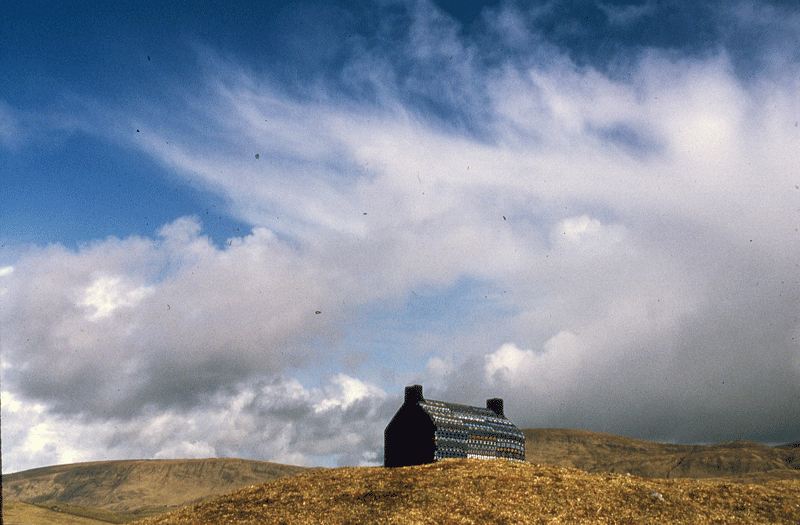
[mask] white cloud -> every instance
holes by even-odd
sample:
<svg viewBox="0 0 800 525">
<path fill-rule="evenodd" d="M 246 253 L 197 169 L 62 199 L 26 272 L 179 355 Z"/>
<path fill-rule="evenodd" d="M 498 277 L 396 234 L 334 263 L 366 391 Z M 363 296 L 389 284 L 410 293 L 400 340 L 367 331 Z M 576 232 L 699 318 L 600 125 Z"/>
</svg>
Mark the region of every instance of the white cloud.
<svg viewBox="0 0 800 525">
<path fill-rule="evenodd" d="M 165 393 L 174 400 L 194 400 L 202 392 L 211 392 L 232 380 L 245 380 L 250 374 L 277 371 L 306 361 L 311 351 L 308 339 L 324 335 L 344 312 L 329 289 L 337 285 L 334 274 L 312 259 L 305 260 L 264 228 L 232 241 L 218 249 L 199 233 L 195 219 L 181 219 L 162 229 L 159 239 L 148 240 L 137 238 L 99 242 L 74 252 L 55 246 L 27 253 L 19 259 L 4 301 L 2 319 L 5 333 L 4 352 L 31 392 L 57 391 L 64 407 L 91 407 L 95 410 L 138 411 L 149 403 L 161 403 Z M 104 366 L 109 358 L 116 366 Z M 28 375 L 33 368 L 39 368 L 35 375 Z"/>
<path fill-rule="evenodd" d="M 314 407 L 314 411 L 319 414 L 334 409 L 346 410 L 358 401 L 371 398 L 383 399 L 387 396 L 381 389 L 376 386 L 365 383 L 357 379 L 343 374 L 339 374 L 332 379 L 333 388 L 329 388 L 326 397 L 317 403 Z"/>
<path fill-rule="evenodd" d="M 450 374 L 456 373 L 456 368 L 453 362 L 451 355 L 446 358 L 436 357 L 431 357 L 427 362 L 425 368 L 425 384 L 436 389 L 442 389 L 449 381 Z"/>
<path fill-rule="evenodd" d="M 520 350 L 514 344 L 507 343 L 493 353 L 486 356 L 486 360 L 485 368 L 487 379 L 491 380 L 498 372 L 516 376 L 522 367 L 532 360 L 534 355 L 531 350 Z"/>
<path fill-rule="evenodd" d="M 135 287 L 123 281 L 121 277 L 100 276 L 85 290 L 85 295 L 81 304 L 95 310 L 87 319 L 95 321 L 109 317 L 117 309 L 123 307 L 134 307 L 153 292 L 152 288 L 143 286 Z"/>
<path fill-rule="evenodd" d="M 174 408 L 164 411 L 148 411 L 128 420 L 87 421 L 53 414 L 52 408 L 3 391 L 3 460 L 6 473 L 46 465 L 102 459 L 120 459 L 133 457 L 172 458 L 238 457 L 309 466 L 335 466 L 341 464 L 377 463 L 382 445 L 383 422 L 391 409 L 382 390 L 376 386 L 344 375 L 333 376 L 324 389 L 307 389 L 295 379 L 280 378 L 240 385 L 216 396 L 201 406 L 186 409 Z"/>
<path fill-rule="evenodd" d="M 49 414 L 47 406 L 37 402 L 31 402 L 8 391 L 2 391 L 2 413 L 4 438 L 2 452 L 5 472 L 22 470 L 39 466 L 62 464 L 100 459 L 97 454 L 107 453 L 95 429 L 78 421 Z M 103 459 L 112 459 L 106 455 Z"/>
<path fill-rule="evenodd" d="M 14 266 L 5 266 L 0 268 L 0 278 L 4 277 L 8 277 L 12 275 L 14 270 Z M 4 280 L 5 281 L 0 282 L 0 297 L 1 297 L 8 293 L 8 281 Z"/>
<path fill-rule="evenodd" d="M 534 19 L 555 13 L 556 2 L 531 13 L 501 7 L 489 31 L 506 33 L 511 59 L 462 35 L 426 3 L 413 13 L 406 38 L 392 39 L 393 50 L 365 46 L 348 57 L 340 79 L 322 76 L 312 88 L 293 90 L 208 52 L 203 90 L 184 94 L 184 112 L 173 121 L 166 110 L 97 116 L 93 134 L 120 139 L 105 122 L 136 121 L 135 146 L 171 170 L 229 201 L 233 213 L 254 229 L 217 247 L 204 235 L 198 218 L 177 218 L 151 238 L 107 238 L 73 250 L 57 245 L 26 250 L 2 270 L 1 317 L 4 385 L 20 398 L 47 408 L 30 422 L 40 433 L 28 436 L 22 416 L 12 421 L 17 463 L 30 464 L 33 451 L 62 424 L 76 433 L 41 454 L 53 461 L 88 453 L 78 440 L 96 430 L 108 442 L 88 441 L 115 454 L 229 454 L 299 463 L 365 461 L 377 455 L 391 393 L 402 379 L 422 376 L 456 401 L 506 392 L 509 412 L 524 426 L 572 426 L 654 437 L 691 440 L 785 435 L 798 427 L 790 416 L 798 391 L 798 184 L 795 152 L 800 150 L 797 59 L 787 50 L 775 62 L 791 65 L 742 77 L 730 52 L 716 48 L 698 56 L 647 48 L 614 70 L 579 64 L 536 32 Z M 619 25 L 647 15 L 648 3 L 640 10 L 608 11 Z M 332 378 L 320 387 L 306 387 L 293 375 Z M 748 14 L 763 24 L 768 11 Z"/>
<path fill-rule="evenodd" d="M 619 225 L 605 226 L 598 220 L 585 215 L 575 217 L 568 217 L 557 224 L 552 233 L 551 238 L 557 244 L 565 246 L 590 246 L 599 249 L 611 249 L 625 240 L 626 232 L 624 226 Z"/>
<path fill-rule="evenodd" d="M 511 343 L 504 344 L 494 352 L 485 356 L 484 372 L 488 384 L 506 383 L 516 388 L 523 388 L 537 395 L 545 395 L 549 392 L 574 387 L 577 374 L 582 368 L 582 362 L 588 358 L 587 351 L 591 349 L 573 333 L 562 331 L 551 338 L 545 343 L 541 352 L 537 353 L 531 350 L 523 350 Z"/>
</svg>

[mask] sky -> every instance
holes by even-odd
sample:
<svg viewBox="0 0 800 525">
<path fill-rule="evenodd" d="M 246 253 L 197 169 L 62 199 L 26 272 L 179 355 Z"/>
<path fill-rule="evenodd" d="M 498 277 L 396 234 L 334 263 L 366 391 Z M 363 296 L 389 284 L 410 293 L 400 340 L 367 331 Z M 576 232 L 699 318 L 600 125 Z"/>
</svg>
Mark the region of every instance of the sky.
<svg viewBox="0 0 800 525">
<path fill-rule="evenodd" d="M 670 443 L 711 443 L 742 439 L 777 445 L 800 440 L 800 8 L 797 2 L 565 1 L 464 3 L 426 0 L 327 1 L 265 4 L 217 2 L 12 3 L 0 15 L 0 354 L 2 401 L 2 472 L 9 473 L 51 464 L 130 458 L 238 457 L 308 466 L 378 465 L 382 462 L 383 430 L 401 403 L 405 385 L 422 384 L 427 398 L 474 405 L 502 396 L 507 416 L 520 428 L 573 428 Z"/>
</svg>

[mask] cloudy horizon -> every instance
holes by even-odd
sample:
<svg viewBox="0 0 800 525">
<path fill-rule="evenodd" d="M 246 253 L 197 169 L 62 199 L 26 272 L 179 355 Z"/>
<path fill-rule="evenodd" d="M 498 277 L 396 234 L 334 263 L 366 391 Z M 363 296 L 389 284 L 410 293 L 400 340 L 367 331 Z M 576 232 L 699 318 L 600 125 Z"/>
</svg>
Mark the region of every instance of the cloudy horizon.
<svg viewBox="0 0 800 525">
<path fill-rule="evenodd" d="M 100 12 L 87 19 L 80 7 L 11 15 L 20 21 L 1 44 L 6 75 L 0 101 L 0 156 L 4 180 L 0 264 L 3 473 L 68 462 L 132 458 L 238 457 L 303 465 L 381 464 L 383 429 L 401 402 L 404 385 L 420 383 L 431 398 L 473 405 L 503 396 L 507 415 L 517 426 L 585 429 L 663 442 L 698 443 L 744 440 L 775 444 L 800 440 L 800 169 L 800 7 L 782 2 L 719 2 L 687 7 L 680 2 L 492 2 L 460 9 L 446 2 L 378 0 L 371 2 L 296 2 L 286 6 L 229 8 L 211 3 L 201 12 L 170 6 Z"/>
</svg>

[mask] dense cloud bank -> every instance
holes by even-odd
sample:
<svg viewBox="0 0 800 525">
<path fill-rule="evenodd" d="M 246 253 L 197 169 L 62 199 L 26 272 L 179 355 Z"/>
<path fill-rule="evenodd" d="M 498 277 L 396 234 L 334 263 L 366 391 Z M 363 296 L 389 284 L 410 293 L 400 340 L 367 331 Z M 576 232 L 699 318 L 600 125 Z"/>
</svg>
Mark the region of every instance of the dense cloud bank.
<svg viewBox="0 0 800 525">
<path fill-rule="evenodd" d="M 718 6 L 695 23 L 708 29 L 697 42 L 689 30 L 692 13 L 669 7 L 684 35 L 638 34 L 665 13 L 666 4 L 589 8 L 601 25 L 583 26 L 553 2 L 534 8 L 504 3 L 464 26 L 428 2 L 378 5 L 314 78 L 277 79 L 236 56 L 198 44 L 202 84 L 172 87 L 169 112 L 152 99 L 138 112 L 101 103 L 85 119 L 86 132 L 119 146 L 142 151 L 174 174 L 226 199 L 230 214 L 253 228 L 217 243 L 204 234 L 201 217 L 177 217 L 151 237 L 111 236 L 72 249 L 59 244 L 17 248 L 1 270 L 4 468 L 12 470 L 73 460 L 130 457 L 237 456 L 299 464 L 355 464 L 381 461 L 382 431 L 408 383 L 422 381 L 431 397 L 476 404 L 495 396 L 505 397 L 507 413 L 519 426 L 582 428 L 662 441 L 705 442 L 739 439 L 784 443 L 800 437 L 800 183 L 796 152 L 800 150 L 800 18 L 796 9 L 749 3 Z M 14 144 L 25 117 L 0 104 L 0 140 Z M 618 28 L 592 54 L 601 26 Z"/>
</svg>

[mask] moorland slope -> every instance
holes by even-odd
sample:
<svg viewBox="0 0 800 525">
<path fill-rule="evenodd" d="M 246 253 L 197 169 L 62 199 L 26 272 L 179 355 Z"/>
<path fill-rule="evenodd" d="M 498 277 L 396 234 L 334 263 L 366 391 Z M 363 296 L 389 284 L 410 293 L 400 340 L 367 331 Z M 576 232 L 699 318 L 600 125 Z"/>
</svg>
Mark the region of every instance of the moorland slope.
<svg viewBox="0 0 800 525">
<path fill-rule="evenodd" d="M 559 429 L 523 429 L 526 439 L 526 458 L 528 462 L 580 469 L 592 473 L 628 473 L 639 476 L 654 478 L 691 478 L 696 479 L 719 478 L 743 478 L 750 482 L 757 482 L 769 479 L 800 479 L 800 448 L 796 443 L 775 447 L 747 441 L 738 441 L 709 445 L 683 445 L 659 443 L 588 431 Z"/>
<path fill-rule="evenodd" d="M 4 509 L 10 502 L 23 502 L 65 515 L 72 514 L 118 522 L 131 521 L 142 516 L 158 514 L 249 486 L 305 471 L 308 468 L 239 459 L 218 458 L 214 459 L 169 460 L 128 460 L 95 462 L 53 466 L 3 475 L 3 495 Z M 17 509 L 30 511 L 34 509 Z"/>
<path fill-rule="evenodd" d="M 60 525 L 87 525 L 102 522 L 126 523 L 200 502 L 250 486 L 305 472 L 306 468 L 237 459 L 205 459 L 201 460 L 146 460 L 112 461 L 52 466 L 3 476 L 4 522 L 10 525 L 29 523 Z M 725 483 L 733 482 L 765 485 L 774 480 L 800 480 L 800 447 L 797 443 L 774 447 L 748 442 L 735 442 L 716 445 L 678 445 L 657 443 L 588 431 L 553 429 L 525 429 L 527 458 L 530 463 L 576 469 L 596 474 L 631 474 L 638 477 L 665 478 L 725 479 Z"/>
<path fill-rule="evenodd" d="M 778 480 L 759 485 L 714 481 L 652 479 L 620 474 L 590 474 L 581 470 L 499 460 L 451 459 L 428 465 L 401 468 L 361 467 L 316 470 L 245 489 L 164 515 L 142 521 L 138 525 L 261 524 L 434 524 L 477 524 L 611 523 L 619 524 L 660 523 L 701 525 L 706 524 L 797 524 L 800 520 L 800 480 Z"/>
</svg>

